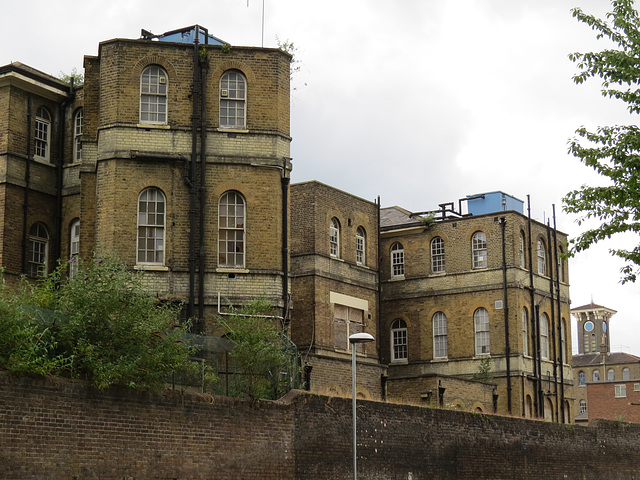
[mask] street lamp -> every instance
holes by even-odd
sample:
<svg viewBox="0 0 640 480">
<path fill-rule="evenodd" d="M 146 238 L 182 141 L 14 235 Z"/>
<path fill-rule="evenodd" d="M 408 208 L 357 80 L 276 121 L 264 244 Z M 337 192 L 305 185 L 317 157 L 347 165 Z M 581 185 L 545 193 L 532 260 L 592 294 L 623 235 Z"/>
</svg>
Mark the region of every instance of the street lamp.
<svg viewBox="0 0 640 480">
<path fill-rule="evenodd" d="M 352 357 L 352 408 L 353 440 L 353 476 L 354 480 L 357 480 L 357 451 L 356 428 L 356 344 L 370 342 L 374 341 L 374 337 L 367 333 L 361 332 L 363 333 L 357 333 L 349 336 L 349 342 L 351 343 Z"/>
</svg>

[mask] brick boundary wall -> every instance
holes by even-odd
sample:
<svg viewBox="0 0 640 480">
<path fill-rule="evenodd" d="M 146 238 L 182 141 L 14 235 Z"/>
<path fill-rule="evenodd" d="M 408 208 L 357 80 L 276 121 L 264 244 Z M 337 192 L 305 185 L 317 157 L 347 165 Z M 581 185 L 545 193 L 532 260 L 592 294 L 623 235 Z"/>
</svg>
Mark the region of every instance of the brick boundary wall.
<svg viewBox="0 0 640 480">
<path fill-rule="evenodd" d="M 351 399 L 292 392 L 280 402 L 253 401 L 174 392 L 157 395 L 112 390 L 100 393 L 77 381 L 62 379 L 17 379 L 0 372 L 0 479 L 99 479 L 112 480 L 173 479 L 351 479 Z M 589 427 L 549 424 L 537 421 L 358 400 L 359 478 L 363 479 L 640 479 L 640 425 L 601 421 Z"/>
</svg>

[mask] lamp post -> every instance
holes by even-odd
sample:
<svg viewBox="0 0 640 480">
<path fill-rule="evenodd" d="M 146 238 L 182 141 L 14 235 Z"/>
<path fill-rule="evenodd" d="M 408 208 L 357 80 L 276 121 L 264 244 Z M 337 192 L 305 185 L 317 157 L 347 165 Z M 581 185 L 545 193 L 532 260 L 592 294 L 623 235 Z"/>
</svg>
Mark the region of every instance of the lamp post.
<svg viewBox="0 0 640 480">
<path fill-rule="evenodd" d="M 351 345 L 352 355 L 352 414 L 353 436 L 353 476 L 354 480 L 357 480 L 357 450 L 356 427 L 356 344 L 374 341 L 374 337 L 367 333 L 361 332 L 363 333 L 357 333 L 349 336 L 349 341 Z"/>
</svg>

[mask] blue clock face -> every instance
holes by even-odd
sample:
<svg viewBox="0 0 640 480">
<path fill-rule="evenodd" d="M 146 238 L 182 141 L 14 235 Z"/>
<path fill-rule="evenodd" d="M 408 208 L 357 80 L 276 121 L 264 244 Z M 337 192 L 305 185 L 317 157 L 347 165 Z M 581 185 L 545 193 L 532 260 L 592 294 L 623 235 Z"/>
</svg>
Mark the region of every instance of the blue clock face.
<svg viewBox="0 0 640 480">
<path fill-rule="evenodd" d="M 593 322 L 589 321 L 584 324 L 584 330 L 588 332 L 592 331 L 594 327 L 594 326 Z"/>
</svg>

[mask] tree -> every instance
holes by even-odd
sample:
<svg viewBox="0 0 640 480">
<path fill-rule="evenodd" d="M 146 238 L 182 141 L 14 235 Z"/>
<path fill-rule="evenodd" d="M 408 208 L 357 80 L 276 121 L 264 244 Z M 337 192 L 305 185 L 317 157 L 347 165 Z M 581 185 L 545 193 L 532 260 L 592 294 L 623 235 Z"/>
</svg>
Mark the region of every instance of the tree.
<svg viewBox="0 0 640 480">
<path fill-rule="evenodd" d="M 71 80 L 73 79 L 75 87 L 79 87 L 83 85 L 84 81 L 84 75 L 78 72 L 76 68 L 74 67 L 69 74 L 67 74 L 61 71 L 59 73 L 58 78 L 66 84 L 70 84 Z"/>
<path fill-rule="evenodd" d="M 576 131 L 577 136 L 569 141 L 569 151 L 581 161 L 607 179 L 607 185 L 594 187 L 585 185 L 568 193 L 563 199 L 565 212 L 579 214 L 579 226 L 588 220 L 596 220 L 600 225 L 588 229 L 570 242 L 570 253 L 580 252 L 600 241 L 622 232 L 640 233 L 640 129 L 635 125 L 600 127 L 593 133 L 582 127 Z M 632 0 L 612 0 L 612 11 L 607 14 L 605 20 L 586 14 L 579 8 L 572 10 L 573 16 L 596 31 L 598 39 L 608 38 L 615 47 L 597 52 L 569 54 L 569 58 L 576 63 L 580 71 L 572 78 L 577 85 L 593 77 L 601 78 L 603 96 L 620 100 L 627 104 L 627 110 L 632 114 L 640 113 L 640 20 Z M 622 283 L 635 281 L 640 271 L 640 243 L 632 249 L 616 248 L 609 249 L 612 255 L 622 258 L 627 264 L 621 269 Z"/>
<path fill-rule="evenodd" d="M 144 286 L 144 273 L 130 271 L 127 267 L 111 259 L 95 259 L 80 265 L 73 278 L 63 278 L 63 265 L 36 283 L 22 282 L 15 293 L 3 283 L 0 292 L 0 367 L 20 375 L 56 375 L 87 379 L 96 387 L 101 389 L 113 386 L 157 390 L 164 386 L 172 373 L 201 371 L 202 366 L 191 361 L 194 350 L 183 339 L 189 325 L 179 325 L 177 321 L 180 305 L 161 302 Z"/>
</svg>

